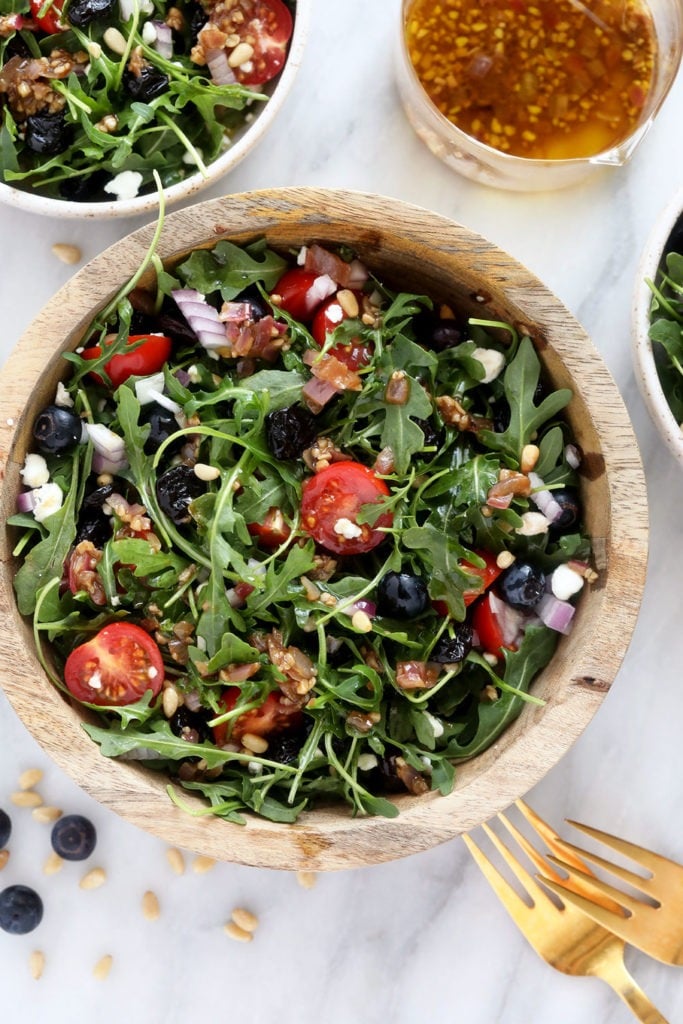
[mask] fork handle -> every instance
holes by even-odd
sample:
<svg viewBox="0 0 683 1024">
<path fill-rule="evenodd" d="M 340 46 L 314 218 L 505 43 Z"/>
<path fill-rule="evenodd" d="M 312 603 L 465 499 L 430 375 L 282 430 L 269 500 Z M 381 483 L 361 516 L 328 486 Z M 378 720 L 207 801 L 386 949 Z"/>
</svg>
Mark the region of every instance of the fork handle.
<svg viewBox="0 0 683 1024">
<path fill-rule="evenodd" d="M 615 948 L 614 955 L 605 958 L 596 965 L 598 969 L 592 972 L 603 980 L 609 985 L 629 1008 L 636 1018 L 644 1024 L 670 1024 L 652 1003 L 647 996 L 631 976 L 625 966 L 622 955 Z"/>
</svg>

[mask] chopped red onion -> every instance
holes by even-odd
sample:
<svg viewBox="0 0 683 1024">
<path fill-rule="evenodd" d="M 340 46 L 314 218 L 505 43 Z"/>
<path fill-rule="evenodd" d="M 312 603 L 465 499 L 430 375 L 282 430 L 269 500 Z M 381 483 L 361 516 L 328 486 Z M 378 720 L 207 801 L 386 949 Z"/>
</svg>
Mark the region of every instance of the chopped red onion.
<svg viewBox="0 0 683 1024">
<path fill-rule="evenodd" d="M 533 489 L 530 495 L 532 501 L 551 523 L 556 521 L 563 515 L 563 509 L 555 499 L 550 490 L 545 487 L 544 482 L 539 475 L 531 471 L 528 476 Z"/>
<path fill-rule="evenodd" d="M 228 62 L 227 52 L 224 48 L 208 50 L 205 55 L 208 68 L 213 82 L 218 85 L 228 85 L 236 82 L 236 77 Z"/>
<path fill-rule="evenodd" d="M 179 367 L 174 373 L 174 375 L 178 381 L 183 387 L 187 387 L 191 380 L 189 373 L 185 370 Z"/>
<path fill-rule="evenodd" d="M 173 56 L 173 39 L 172 30 L 169 25 L 162 21 L 155 20 L 151 22 L 156 32 L 156 39 L 153 46 L 162 57 L 169 59 Z"/>
<path fill-rule="evenodd" d="M 198 291 L 190 289 L 178 289 L 171 293 L 182 314 L 194 331 L 203 347 L 208 350 L 220 348 L 226 345 L 227 341 L 224 325 L 220 321 L 218 311 L 206 301 L 205 297 Z"/>
<path fill-rule="evenodd" d="M 489 604 L 491 611 L 497 620 L 503 637 L 504 646 L 511 647 L 517 645 L 521 637 L 525 620 L 523 613 L 512 607 L 496 595 L 493 591 L 489 591 Z"/>
<path fill-rule="evenodd" d="M 567 634 L 570 630 L 570 624 L 575 612 L 575 607 L 569 602 L 560 600 L 547 592 L 536 607 L 536 612 L 541 620 L 547 627 L 563 634 Z"/>
<path fill-rule="evenodd" d="M 17 511 L 24 513 L 33 511 L 35 507 L 35 498 L 32 489 L 18 494 L 16 503 Z"/>
<path fill-rule="evenodd" d="M 579 451 L 575 445 L 570 443 L 565 446 L 564 453 L 565 458 L 569 466 L 573 469 L 577 469 L 581 463 L 581 459 Z"/>
<path fill-rule="evenodd" d="M 116 434 L 103 424 L 99 423 L 90 424 L 86 423 L 86 430 L 96 452 L 114 461 L 125 460 L 126 455 L 125 442 L 120 436 Z"/>
<path fill-rule="evenodd" d="M 493 495 L 487 498 L 487 504 L 489 507 L 501 509 L 507 509 L 510 505 L 513 498 L 513 493 L 501 495 Z"/>
<path fill-rule="evenodd" d="M 92 460 L 92 469 L 98 473 L 109 473 L 115 475 L 124 469 L 128 468 L 128 462 L 124 454 L 121 458 L 116 459 L 110 458 L 103 454 L 96 451 L 93 455 Z"/>
<path fill-rule="evenodd" d="M 375 617 L 377 609 L 374 602 L 364 599 L 359 599 L 347 609 L 347 614 L 352 615 L 357 611 L 361 611 L 368 615 L 371 618 Z"/>
<path fill-rule="evenodd" d="M 361 289 L 366 282 L 369 275 L 367 269 L 361 261 L 357 259 L 353 259 L 349 265 L 349 270 L 346 287 L 353 290 Z"/>
</svg>

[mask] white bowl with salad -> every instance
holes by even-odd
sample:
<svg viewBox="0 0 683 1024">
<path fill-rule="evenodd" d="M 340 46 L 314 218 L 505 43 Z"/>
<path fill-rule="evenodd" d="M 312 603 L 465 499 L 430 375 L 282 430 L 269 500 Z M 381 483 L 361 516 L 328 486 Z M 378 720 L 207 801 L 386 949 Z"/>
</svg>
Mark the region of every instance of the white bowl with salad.
<svg viewBox="0 0 683 1024">
<path fill-rule="evenodd" d="M 638 267 L 634 296 L 632 347 L 635 374 L 642 396 L 652 420 L 673 456 L 683 465 L 683 190 L 679 190 L 666 204 L 659 214 L 643 251 Z"/>
<path fill-rule="evenodd" d="M 0 109 L 2 141 L 0 148 L 0 201 L 39 214 L 72 218 L 133 216 L 155 210 L 161 188 L 167 205 L 194 195 L 229 172 L 261 140 L 280 111 L 302 61 L 313 0 L 89 0 L 14 0 L 0 18 Z"/>
<path fill-rule="evenodd" d="M 17 711 L 51 756 L 107 806 L 177 845 L 249 864 L 315 870 L 370 864 L 417 852 L 479 824 L 528 790 L 561 758 L 603 702 L 630 640 L 644 584 L 647 541 L 646 492 L 636 444 L 620 395 L 580 325 L 526 268 L 469 230 L 426 210 L 380 196 L 318 189 L 284 189 L 205 202 L 121 240 L 77 274 L 30 327 L 2 372 L 5 413 L 0 429 L 4 466 L 0 596 L 12 626 L 0 638 L 0 682 Z"/>
</svg>

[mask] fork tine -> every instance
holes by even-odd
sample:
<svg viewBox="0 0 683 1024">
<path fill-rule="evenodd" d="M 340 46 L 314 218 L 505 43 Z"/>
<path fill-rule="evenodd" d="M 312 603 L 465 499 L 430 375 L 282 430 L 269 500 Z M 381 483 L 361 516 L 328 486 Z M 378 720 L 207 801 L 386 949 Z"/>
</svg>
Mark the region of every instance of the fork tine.
<svg viewBox="0 0 683 1024">
<path fill-rule="evenodd" d="M 569 824 L 593 838 L 614 849 L 620 853 L 646 868 L 654 874 L 657 869 L 666 865 L 673 863 L 666 858 L 643 847 L 620 838 L 601 830 L 567 819 Z"/>
<path fill-rule="evenodd" d="M 633 913 L 643 908 L 646 904 L 639 900 L 607 883 L 591 874 L 588 878 L 591 886 L 606 896 L 614 900 L 622 907 L 627 909 Z M 571 879 L 576 880 L 577 875 L 585 877 L 585 873 L 575 868 L 553 855 L 549 855 L 548 859 L 565 870 Z M 607 913 L 612 913 L 616 916 L 624 916 L 610 910 Z M 566 888 L 563 880 L 562 887 Z"/>
<path fill-rule="evenodd" d="M 550 873 L 559 881 L 563 880 L 561 876 L 557 873 L 542 854 L 538 852 L 527 839 L 502 812 L 498 817 L 505 827 L 535 866 L 543 873 Z M 553 846 L 554 836 L 550 827 L 538 817 L 538 821 L 543 828 L 541 836 L 549 847 Z M 526 808 L 534 819 L 537 816 L 532 812 L 530 808 Z"/>
<path fill-rule="evenodd" d="M 624 925 L 624 918 L 618 914 L 607 909 L 601 905 L 597 904 L 562 884 L 550 879 L 543 877 L 542 882 L 565 902 L 572 905 L 585 913 L 591 918 L 605 928 L 620 934 L 618 929 Z"/>
<path fill-rule="evenodd" d="M 615 864 L 599 855 L 582 849 L 570 843 L 561 842 L 560 858 L 564 860 L 564 852 L 565 848 L 573 854 L 580 855 L 643 893 L 650 894 L 652 887 L 652 878 L 644 878 L 628 869 Z"/>
<path fill-rule="evenodd" d="M 553 905 L 549 897 L 536 880 L 523 866 L 493 830 L 484 823 L 483 828 L 498 851 L 524 888 L 525 888 L 531 899 L 538 903 L 539 896 Z M 533 862 L 537 863 L 538 854 L 502 813 L 498 818 L 519 843 Z M 541 864 L 537 866 L 543 867 L 543 859 L 540 858 Z"/>
<path fill-rule="evenodd" d="M 532 912 L 525 902 L 503 877 L 468 834 L 463 834 L 462 838 L 477 864 L 496 894 L 513 918 L 521 925 L 524 919 Z"/>
</svg>

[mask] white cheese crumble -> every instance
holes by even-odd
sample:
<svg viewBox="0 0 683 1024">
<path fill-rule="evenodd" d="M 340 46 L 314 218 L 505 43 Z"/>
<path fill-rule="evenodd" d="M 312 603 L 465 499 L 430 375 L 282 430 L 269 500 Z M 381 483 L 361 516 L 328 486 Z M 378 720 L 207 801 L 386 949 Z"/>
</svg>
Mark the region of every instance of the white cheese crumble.
<svg viewBox="0 0 683 1024">
<path fill-rule="evenodd" d="M 146 21 L 142 28 L 141 35 L 144 42 L 148 45 L 153 45 L 157 38 L 157 31 L 154 25 L 151 21 Z"/>
<path fill-rule="evenodd" d="M 201 160 L 203 160 L 203 151 L 197 146 L 194 151 L 186 151 L 182 157 L 182 162 L 189 165 L 198 166 Z"/>
<path fill-rule="evenodd" d="M 498 350 L 476 347 L 471 355 L 483 365 L 486 375 L 482 378 L 481 383 L 489 383 L 496 379 L 502 371 L 506 363 L 505 356 Z"/>
<path fill-rule="evenodd" d="M 357 764 L 359 771 L 370 771 L 378 766 L 378 760 L 375 754 L 369 753 L 359 755 Z"/>
<path fill-rule="evenodd" d="M 74 403 L 64 384 L 60 381 L 57 385 L 56 393 L 54 401 L 54 404 L 62 408 L 69 408 L 73 407 Z"/>
<path fill-rule="evenodd" d="M 344 311 L 339 303 L 333 303 L 327 308 L 326 315 L 326 319 L 333 324 L 340 324 L 344 318 Z"/>
<path fill-rule="evenodd" d="M 122 171 L 113 178 L 104 187 L 104 191 L 108 193 L 116 196 L 117 201 L 135 198 L 138 194 L 139 188 L 142 183 L 143 177 L 141 173 L 136 171 Z"/>
<path fill-rule="evenodd" d="M 302 246 L 299 251 L 297 255 L 297 265 L 302 266 L 305 264 L 307 252 L 308 251 L 307 246 Z"/>
<path fill-rule="evenodd" d="M 37 522 L 42 522 L 49 516 L 61 508 L 63 501 L 63 492 L 57 483 L 45 483 L 32 491 L 34 502 L 33 516 Z"/>
<path fill-rule="evenodd" d="M 333 528 L 335 533 L 348 540 L 354 539 L 362 535 L 362 529 L 346 517 L 340 517 L 335 523 Z"/>
<path fill-rule="evenodd" d="M 136 10 L 143 14 L 152 14 L 154 10 L 154 5 L 152 0 L 119 0 L 119 5 L 122 21 L 126 22 L 132 17 Z"/>
<path fill-rule="evenodd" d="M 584 578 L 578 573 L 567 565 L 560 565 L 554 571 L 551 578 L 551 587 L 553 595 L 559 600 L 568 601 L 570 598 L 581 590 L 584 584 Z"/>
<path fill-rule="evenodd" d="M 524 536 L 532 536 L 547 533 L 550 523 L 546 516 L 539 512 L 531 512 L 522 513 L 522 526 L 516 528 L 515 532 Z"/>
<path fill-rule="evenodd" d="M 198 367 L 194 364 L 187 368 L 187 374 L 190 382 L 194 384 L 200 383 L 201 378 Z"/>
<path fill-rule="evenodd" d="M 438 738 L 442 736 L 444 732 L 444 726 L 442 722 L 430 713 L 424 710 L 423 714 L 429 725 L 434 737 Z"/>
<path fill-rule="evenodd" d="M 49 481 L 49 472 L 46 461 L 42 455 L 31 453 L 26 455 L 23 468 L 19 471 L 25 487 L 33 489 L 40 487 Z"/>
</svg>

